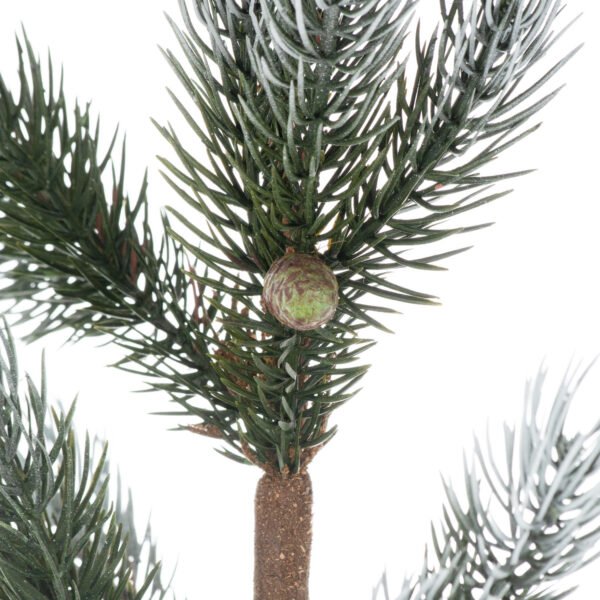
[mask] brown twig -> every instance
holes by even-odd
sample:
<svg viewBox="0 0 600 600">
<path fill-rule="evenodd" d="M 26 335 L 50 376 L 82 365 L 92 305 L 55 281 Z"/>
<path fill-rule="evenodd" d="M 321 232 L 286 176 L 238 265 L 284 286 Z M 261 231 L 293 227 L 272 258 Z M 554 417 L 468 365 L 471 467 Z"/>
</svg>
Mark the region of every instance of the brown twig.
<svg viewBox="0 0 600 600">
<path fill-rule="evenodd" d="M 191 425 L 185 426 L 188 431 L 211 438 L 224 439 L 221 431 L 216 425 L 212 424 L 202 423 Z"/>
</svg>

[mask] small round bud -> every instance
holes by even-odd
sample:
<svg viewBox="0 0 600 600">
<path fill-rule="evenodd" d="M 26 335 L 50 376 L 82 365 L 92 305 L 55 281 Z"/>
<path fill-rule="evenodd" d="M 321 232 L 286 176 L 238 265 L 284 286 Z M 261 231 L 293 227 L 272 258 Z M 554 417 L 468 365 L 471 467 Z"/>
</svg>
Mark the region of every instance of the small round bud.
<svg viewBox="0 0 600 600">
<path fill-rule="evenodd" d="M 306 331 L 318 328 L 333 319 L 338 303 L 338 283 L 333 271 L 321 260 L 313 255 L 298 253 L 288 253 L 274 262 L 265 276 L 262 298 L 266 309 L 283 325 L 301 331 Z"/>
</svg>

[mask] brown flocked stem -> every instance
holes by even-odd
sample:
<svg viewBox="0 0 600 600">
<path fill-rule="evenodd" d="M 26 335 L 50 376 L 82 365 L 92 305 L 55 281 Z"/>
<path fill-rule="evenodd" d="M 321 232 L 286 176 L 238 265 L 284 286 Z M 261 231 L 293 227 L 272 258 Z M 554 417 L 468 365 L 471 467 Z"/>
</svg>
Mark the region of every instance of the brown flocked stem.
<svg viewBox="0 0 600 600">
<path fill-rule="evenodd" d="M 282 473 L 266 472 L 258 482 L 255 501 L 255 551 L 254 600 L 309 600 L 308 586 L 310 555 L 312 536 L 312 488 L 310 476 L 304 468 L 300 473 L 286 476 Z"/>
<path fill-rule="evenodd" d="M 312 507 L 313 503 L 312 484 L 307 468 L 322 446 L 318 445 L 303 450 L 300 472 L 291 474 L 287 468 L 282 472 L 272 464 L 261 462 L 242 436 L 240 441 L 242 452 L 250 462 L 261 468 L 265 472 L 257 484 L 255 500 L 255 545 L 254 600 L 309 600 L 309 572 L 312 537 Z M 186 427 L 192 432 L 211 437 L 220 437 L 213 425 L 199 424 Z M 326 430 L 327 417 L 320 426 L 322 431 Z"/>
</svg>

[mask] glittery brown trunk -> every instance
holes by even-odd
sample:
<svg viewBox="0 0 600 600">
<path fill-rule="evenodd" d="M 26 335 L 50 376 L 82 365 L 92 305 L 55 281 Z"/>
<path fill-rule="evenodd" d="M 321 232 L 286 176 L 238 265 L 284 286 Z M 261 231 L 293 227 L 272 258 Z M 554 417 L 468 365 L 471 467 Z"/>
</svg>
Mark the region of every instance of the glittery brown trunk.
<svg viewBox="0 0 600 600">
<path fill-rule="evenodd" d="M 308 472 L 303 472 L 297 475 L 286 478 L 265 474 L 258 483 L 256 494 L 255 511 L 255 555 L 254 600 L 308 600 L 308 583 L 310 554 L 312 535 L 312 486 Z"/>
</svg>

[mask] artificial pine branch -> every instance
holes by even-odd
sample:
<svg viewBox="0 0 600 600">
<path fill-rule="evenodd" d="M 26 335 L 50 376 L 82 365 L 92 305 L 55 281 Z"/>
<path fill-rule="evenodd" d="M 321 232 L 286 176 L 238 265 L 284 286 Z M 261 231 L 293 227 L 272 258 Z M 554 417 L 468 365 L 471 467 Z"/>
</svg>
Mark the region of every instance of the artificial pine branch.
<svg viewBox="0 0 600 600">
<path fill-rule="evenodd" d="M 93 325 L 99 315 L 107 319 L 106 324 L 127 324 L 136 320 L 135 309 L 126 305 L 126 298 L 133 304 L 143 304 L 142 291 L 135 287 L 140 274 L 139 263 L 147 249 L 152 253 L 152 242 L 146 219 L 142 219 L 143 239 L 138 241 L 134 221 L 145 206 L 145 182 L 136 203 L 132 208 L 123 191 L 124 158 L 119 181 L 115 179 L 110 201 L 106 200 L 101 178 L 108 165 L 115 137 L 105 157 L 98 158 L 99 123 L 92 127 L 88 108 L 75 107 L 71 132 L 61 81 L 56 90 L 51 63 L 48 67 L 48 82 L 43 81 L 40 61 L 36 60 L 30 45 L 25 39 L 29 74 L 26 68 L 22 45 L 18 40 L 20 89 L 18 99 L 13 99 L 4 82 L 0 82 L 2 153 L 0 157 L 1 188 L 3 196 L 2 242 L 6 249 L 2 256 L 4 262 L 16 260 L 13 285 L 4 289 L 3 297 L 17 300 L 34 299 L 49 287 L 59 297 L 41 301 L 35 312 L 25 311 L 22 315 L 23 321 L 46 312 L 46 317 L 30 337 L 38 337 L 61 327 L 71 327 L 77 337 L 87 331 L 94 332 Z M 25 277 L 25 269 L 37 274 Z"/>
<path fill-rule="evenodd" d="M 131 496 L 123 506 L 121 484 L 117 486 L 117 506 L 110 502 L 107 446 L 93 443 L 86 434 L 83 455 L 77 446 L 72 426 L 74 403 L 66 414 L 55 411 L 48 406 L 44 365 L 42 361 L 42 381 L 39 390 L 27 375 L 26 393 L 20 393 L 19 374 L 13 339 L 5 323 L 0 332 L 0 540 L 0 597 L 6 600 L 134 600 L 167 598 L 168 590 L 161 581 L 161 570 L 148 526 L 144 539 L 139 540 L 134 527 Z"/>
<path fill-rule="evenodd" d="M 530 86 L 521 83 L 557 39 L 551 28 L 562 4 L 554 0 L 534 3 L 475 1 L 467 11 L 460 3 L 441 3 L 443 27 L 423 46 L 417 34 L 415 83 L 408 84 L 407 61 L 397 59 L 415 6 L 413 1 L 346 3 L 197 1 L 195 14 L 206 29 L 207 42 L 196 28 L 184 2 L 180 1 L 187 34 L 171 22 L 191 69 L 190 75 L 171 51 L 164 52 L 200 112 L 204 125 L 172 94 L 189 125 L 207 149 L 209 163 L 204 163 L 183 147 L 171 126 L 159 128 L 176 152 L 181 167 L 164 158 L 165 176 L 185 202 L 198 210 L 208 229 L 171 207 L 184 232 L 163 221 L 169 237 L 155 250 L 148 224 L 145 185 L 133 207 L 125 195 L 123 162 L 109 203 L 100 180 L 111 154 L 98 161 L 98 134 L 90 132 L 89 111 L 75 111 L 75 132 L 69 133 L 62 90 L 54 99 L 51 71 L 46 96 L 40 66 L 27 43 L 31 85 L 20 60 L 21 92 L 18 102 L 1 86 L 4 140 L 0 168 L 4 201 L 0 230 L 12 281 L 2 296 L 37 300 L 22 318 L 44 314 L 36 336 L 63 326 L 78 332 L 110 332 L 130 353 L 116 365 L 155 377 L 151 387 L 165 391 L 181 406 L 170 414 L 198 416 L 206 430 L 219 429 L 230 448 L 221 452 L 247 463 L 247 446 L 260 463 L 297 473 L 303 457 L 331 439 L 336 428 L 327 426 L 329 414 L 351 397 L 368 367 L 355 362 L 372 343 L 356 334 L 368 326 L 386 327 L 372 314 L 393 311 L 392 302 L 434 303 L 434 296 L 407 288 L 381 272 L 391 267 L 440 268 L 436 263 L 462 249 L 417 257 L 402 249 L 437 241 L 479 226 L 434 227 L 440 222 L 505 194 L 486 190 L 492 183 L 514 174 L 491 175 L 479 172 L 500 153 L 536 128 L 518 129 L 556 93 L 537 94 L 571 53 Z M 273 317 L 260 297 L 266 272 L 287 252 L 316 256 L 335 274 L 339 297 L 334 318 L 318 329 L 297 331 Z M 457 202 L 441 202 L 452 193 L 463 194 Z M 50 149 L 60 139 L 58 156 Z"/>
<path fill-rule="evenodd" d="M 539 96 L 545 85 L 579 48 L 573 50 L 530 84 L 522 81 L 545 55 L 568 26 L 555 34 L 552 28 L 564 4 L 555 0 L 528 2 L 513 0 L 502 2 L 474 2 L 466 9 L 463 3 L 440 0 L 443 24 L 440 32 L 423 45 L 417 31 L 415 51 L 418 68 L 412 88 L 403 75 L 397 81 L 396 112 L 397 119 L 390 142 L 391 157 L 381 166 L 386 175 L 385 184 L 373 192 L 368 211 L 362 211 L 355 227 L 342 240 L 337 255 L 346 259 L 357 256 L 377 269 L 392 266 L 399 246 L 422 243 L 464 231 L 464 229 L 431 229 L 432 225 L 502 196 L 498 193 L 481 196 L 492 183 L 526 173 L 481 174 L 479 170 L 517 142 L 537 129 L 537 125 L 523 131 L 522 126 L 555 96 L 559 88 Z M 416 208 L 423 209 L 419 218 L 405 219 L 402 214 Z M 450 194 L 464 194 L 461 199 L 449 204 L 441 202 Z"/>
<path fill-rule="evenodd" d="M 409 85 L 406 60 L 397 59 L 414 9 L 414 2 L 317 3 L 198 0 L 194 15 L 206 31 L 199 31 L 183 0 L 179 0 L 187 33 L 171 22 L 191 70 L 187 70 L 171 51 L 164 52 L 199 112 L 204 125 L 174 92 L 170 95 L 208 152 L 209 163 L 200 162 L 179 140 L 172 127 L 158 127 L 174 149 L 182 166 L 163 158 L 166 179 L 208 225 L 210 233 L 171 206 L 170 210 L 186 231 L 170 230 L 171 235 L 208 268 L 205 276 L 192 275 L 200 285 L 218 290 L 223 331 L 215 365 L 225 386 L 210 395 L 236 410 L 243 424 L 243 436 L 263 463 L 277 461 L 280 469 L 299 471 L 302 453 L 329 440 L 335 429 L 323 430 L 322 418 L 350 398 L 366 367 L 351 364 L 370 343 L 356 338 L 356 332 L 367 325 L 386 328 L 373 313 L 393 311 L 390 302 L 434 303 L 434 296 L 407 288 L 381 272 L 396 267 L 439 269 L 438 262 L 464 248 L 421 257 L 405 250 L 479 228 L 475 225 L 439 228 L 434 226 L 507 194 L 489 190 L 491 184 L 522 173 L 492 174 L 480 172 L 497 156 L 538 127 L 520 128 L 557 93 L 538 93 L 573 53 L 566 56 L 531 85 L 522 82 L 558 38 L 551 31 L 562 4 L 551 0 L 536 3 L 508 2 L 441 3 L 442 28 L 425 46 L 416 40 L 416 75 Z M 316 254 L 335 272 L 340 289 L 337 314 L 325 327 L 306 332 L 289 332 L 260 305 L 261 277 L 279 257 L 290 251 Z M 449 194 L 462 194 L 458 200 L 445 202 Z"/>
<path fill-rule="evenodd" d="M 104 192 L 102 177 L 111 160 L 114 138 L 105 157 L 98 158 L 98 131 L 90 128 L 89 110 L 76 109 L 70 126 L 61 89 L 54 95 L 51 64 L 47 89 L 31 47 L 26 43 L 29 75 L 20 51 L 20 94 L 16 101 L 0 79 L 0 263 L 10 282 L 0 297 L 33 301 L 34 308 L 22 308 L 22 321 L 42 316 L 32 337 L 68 327 L 76 338 L 87 333 L 108 333 L 129 353 L 115 365 L 151 377 L 151 388 L 165 391 L 180 407 L 168 413 L 201 419 L 180 428 L 227 442 L 226 456 L 264 469 L 256 499 L 256 600 L 308 600 L 308 556 L 311 540 L 311 485 L 306 466 L 335 433 L 329 416 L 353 395 L 368 366 L 355 364 L 373 342 L 360 334 L 371 326 L 387 329 L 381 316 L 403 303 L 434 304 L 436 298 L 384 273 L 397 267 L 440 270 L 439 262 L 465 249 L 416 253 L 412 249 L 486 226 L 463 224 L 457 216 L 507 194 L 490 186 L 520 173 L 489 173 L 490 162 L 538 127 L 528 123 L 557 93 L 545 85 L 574 53 L 569 54 L 532 82 L 528 81 L 562 32 L 552 32 L 563 3 L 550 0 L 440 0 L 441 27 L 425 44 L 418 29 L 413 57 L 400 58 L 416 3 L 412 0 L 192 0 L 193 12 L 179 0 L 185 31 L 170 20 L 188 65 L 166 49 L 165 55 L 195 105 L 191 108 L 173 91 L 171 97 L 207 152 L 207 161 L 183 145 L 172 126 L 155 123 L 176 154 L 176 159 L 162 158 L 165 178 L 191 211 L 168 207 L 177 225 L 163 217 L 165 235 L 157 249 L 148 225 L 146 185 L 132 204 L 124 191 L 124 154 L 110 194 Z M 514 523 L 509 536 L 490 541 L 501 530 L 482 516 L 479 497 L 471 484 L 469 509 L 463 515 L 448 487 L 452 515 L 447 511 L 446 528 L 435 542 L 440 568 L 425 566 L 423 577 L 402 596 L 434 598 L 444 589 L 460 599 L 469 591 L 543 598 L 546 591 L 536 589 L 545 564 L 530 564 L 529 575 L 506 573 L 501 550 L 510 550 L 516 562 L 527 559 L 517 552 L 527 524 Z M 539 533 L 547 532 L 546 512 L 541 511 Z M 576 549 L 569 566 L 582 563 Z M 533 422 L 528 435 L 538 435 Z M 301 496 L 302 502 L 280 500 Z"/>
<path fill-rule="evenodd" d="M 522 420 L 517 427 L 504 426 L 504 447 L 492 449 L 489 433 L 485 447 L 476 439 L 473 461 L 464 460 L 464 492 L 461 499 L 444 479 L 447 500 L 441 524 L 436 528 L 432 522 L 432 541 L 420 576 L 405 581 L 397 600 L 468 598 L 551 600 L 567 597 L 576 589 L 557 586 L 563 578 L 584 567 L 600 555 L 600 486 L 598 479 L 600 460 L 600 422 L 594 423 L 586 433 L 569 433 L 566 426 L 571 405 L 584 375 L 567 374 L 561 383 L 550 406 L 544 407 L 544 385 L 546 373 L 543 369 L 527 387 Z M 389 592 L 385 576 L 375 590 L 374 599 L 381 593 L 389 600 Z"/>
<path fill-rule="evenodd" d="M 83 111 L 76 106 L 71 116 L 60 84 L 56 88 L 52 65 L 49 58 L 45 80 L 39 63 L 26 36 L 23 44 L 18 40 L 20 91 L 16 99 L 0 78 L 0 264 L 9 284 L 0 289 L 0 299 L 11 300 L 21 322 L 36 324 L 27 339 L 35 339 L 59 329 L 69 328 L 73 342 L 85 335 L 110 334 L 130 353 L 118 366 L 143 363 L 145 375 L 155 375 L 157 388 L 168 390 L 172 398 L 182 404 L 185 413 L 218 422 L 225 440 L 240 448 L 231 433 L 232 416 L 218 403 L 208 415 L 187 402 L 188 398 L 202 394 L 207 385 L 221 385 L 208 358 L 205 330 L 211 330 L 214 312 L 202 294 L 192 295 L 190 281 L 183 271 L 184 257 L 180 247 L 165 237 L 157 249 L 149 225 L 145 179 L 136 201 L 132 204 L 124 190 L 125 152 L 123 148 L 119 176 L 112 172 L 113 185 L 109 195 L 105 191 L 102 177 L 111 164 L 110 157 L 116 138 L 116 132 L 104 156 L 99 158 L 99 123 L 92 127 L 89 106 Z"/>
</svg>

